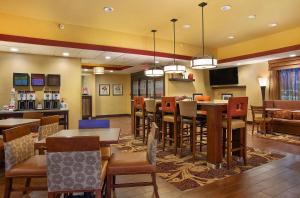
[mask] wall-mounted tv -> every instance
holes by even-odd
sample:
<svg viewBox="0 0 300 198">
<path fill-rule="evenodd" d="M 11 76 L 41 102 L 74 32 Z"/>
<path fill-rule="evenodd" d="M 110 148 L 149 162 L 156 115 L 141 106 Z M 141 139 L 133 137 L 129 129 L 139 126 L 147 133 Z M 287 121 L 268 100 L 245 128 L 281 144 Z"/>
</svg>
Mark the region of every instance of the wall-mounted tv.
<svg viewBox="0 0 300 198">
<path fill-rule="evenodd" d="M 238 68 L 236 67 L 231 68 L 219 69 L 209 70 L 210 84 L 211 85 L 223 85 L 238 84 Z"/>
<path fill-rule="evenodd" d="M 13 86 L 29 86 L 29 83 L 30 79 L 29 74 L 25 73 L 13 73 Z"/>
<path fill-rule="evenodd" d="M 31 85 L 34 86 L 45 86 L 45 75 L 43 74 L 31 74 Z"/>
<path fill-rule="evenodd" d="M 47 86 L 60 86 L 60 75 L 56 74 L 48 74 L 47 77 Z"/>
</svg>

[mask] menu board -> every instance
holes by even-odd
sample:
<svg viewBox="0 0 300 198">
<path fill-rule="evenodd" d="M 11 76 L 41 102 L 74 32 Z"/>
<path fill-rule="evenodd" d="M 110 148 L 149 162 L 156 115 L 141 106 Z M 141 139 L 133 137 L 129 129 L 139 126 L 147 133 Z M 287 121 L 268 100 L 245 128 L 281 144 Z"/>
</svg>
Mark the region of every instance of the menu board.
<svg viewBox="0 0 300 198">
<path fill-rule="evenodd" d="M 52 74 L 48 74 L 47 77 L 47 85 L 50 86 L 60 86 L 60 75 Z"/>
<path fill-rule="evenodd" d="M 45 86 L 45 75 L 43 74 L 31 74 L 31 85 L 34 86 Z"/>
<path fill-rule="evenodd" d="M 13 73 L 13 85 L 16 86 L 29 86 L 30 77 L 29 76 L 27 73 Z"/>
</svg>

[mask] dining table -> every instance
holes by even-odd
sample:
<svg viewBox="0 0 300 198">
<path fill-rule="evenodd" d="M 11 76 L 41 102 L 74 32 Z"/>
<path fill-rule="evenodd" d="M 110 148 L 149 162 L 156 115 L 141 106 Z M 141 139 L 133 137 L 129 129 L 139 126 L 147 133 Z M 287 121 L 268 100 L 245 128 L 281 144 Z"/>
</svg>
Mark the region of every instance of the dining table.
<svg viewBox="0 0 300 198">
<path fill-rule="evenodd" d="M 0 133 L 1 135 L 3 130 L 19 126 L 29 124 L 39 124 L 40 120 L 41 119 L 32 119 L 16 118 L 7 118 L 9 119 L 4 119 L 0 120 Z"/>
<path fill-rule="evenodd" d="M 97 129 L 74 129 L 62 130 L 54 134 L 49 136 L 50 137 L 66 137 L 66 138 L 71 137 L 75 137 L 94 136 L 98 136 L 99 138 L 101 148 L 102 147 L 106 147 L 111 145 L 112 144 L 118 144 L 121 130 L 120 128 L 99 128 Z M 37 140 L 34 144 L 35 151 L 36 150 L 42 149 L 40 148 L 46 149 L 46 138 L 39 140 Z"/>
</svg>

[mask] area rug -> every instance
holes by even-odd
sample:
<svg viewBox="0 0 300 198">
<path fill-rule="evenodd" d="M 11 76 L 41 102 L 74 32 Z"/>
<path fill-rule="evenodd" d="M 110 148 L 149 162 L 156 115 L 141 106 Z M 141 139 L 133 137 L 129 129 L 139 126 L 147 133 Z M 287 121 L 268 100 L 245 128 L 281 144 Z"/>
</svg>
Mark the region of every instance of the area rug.
<svg viewBox="0 0 300 198">
<path fill-rule="evenodd" d="M 285 156 L 280 154 L 274 153 L 269 153 L 265 152 L 252 148 L 248 148 L 247 155 L 247 164 L 245 167 L 242 162 L 234 162 L 232 167 L 229 171 L 226 167 L 226 163 L 224 161 L 221 169 L 211 169 L 206 166 L 206 153 L 202 153 L 198 154 L 195 163 L 193 163 L 191 153 L 190 155 L 189 149 L 185 149 L 182 154 L 182 157 L 176 156 L 173 153 L 171 149 L 163 151 L 159 146 L 157 154 L 157 168 L 158 176 L 164 179 L 168 182 L 175 186 L 182 191 L 186 191 L 198 187 L 203 186 L 224 178 L 239 174 L 242 172 L 269 162 L 283 158 Z M 122 151 L 120 152 L 131 152 L 146 151 L 146 146 L 139 140 L 134 140 L 132 136 L 125 136 L 121 138 L 120 143 L 116 147 Z"/>
<path fill-rule="evenodd" d="M 271 133 L 267 133 L 266 135 L 261 133 L 256 132 L 253 134 L 260 138 L 268 139 L 276 141 L 279 141 L 285 143 L 297 145 L 300 145 L 300 136 L 289 135 L 287 134 L 273 132 Z M 249 134 L 252 134 L 252 131 L 248 131 Z"/>
</svg>

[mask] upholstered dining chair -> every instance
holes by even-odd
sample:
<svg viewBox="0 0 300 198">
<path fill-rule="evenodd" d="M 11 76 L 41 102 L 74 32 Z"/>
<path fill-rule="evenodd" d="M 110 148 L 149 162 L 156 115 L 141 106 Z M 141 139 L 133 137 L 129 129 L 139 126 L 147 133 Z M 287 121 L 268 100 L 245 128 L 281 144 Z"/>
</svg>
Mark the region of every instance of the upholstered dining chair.
<svg viewBox="0 0 300 198">
<path fill-rule="evenodd" d="M 43 117 L 43 113 L 39 112 L 24 112 L 23 114 L 23 118 L 26 119 L 41 119 Z M 33 125 L 32 123 L 32 132 L 36 133 L 37 136 L 38 132 L 38 131 L 40 124 L 38 124 L 34 123 Z"/>
<path fill-rule="evenodd" d="M 110 120 L 79 120 L 79 129 L 89 129 L 106 128 L 110 128 Z M 101 153 L 102 159 L 109 159 L 111 155 L 111 147 L 109 146 L 102 146 L 101 149 Z"/>
<path fill-rule="evenodd" d="M 8 129 L 4 131 L 3 137 L 5 154 L 5 183 L 4 198 L 9 198 L 12 191 L 22 191 L 25 195 L 28 191 L 37 190 L 47 190 L 47 186 L 33 187 L 30 186 L 32 178 L 46 178 L 47 172 L 46 157 L 43 155 L 34 155 L 34 139 L 31 133 L 31 125 L 24 125 Z M 25 187 L 20 188 L 13 188 L 13 180 L 18 178 L 26 179 Z"/>
<path fill-rule="evenodd" d="M 146 114 L 147 126 L 146 133 L 147 131 L 146 138 L 146 144 L 148 140 L 148 136 L 150 132 L 151 128 L 151 123 L 154 122 L 157 124 L 158 124 L 157 119 L 159 115 L 157 113 L 156 103 L 155 99 L 147 99 L 149 100 L 145 100 L 145 108 Z"/>
<path fill-rule="evenodd" d="M 39 130 L 38 139 L 39 140 L 43 139 L 53 134 L 58 132 L 59 130 L 59 116 L 57 115 L 53 115 L 55 116 L 51 116 L 43 117 L 41 118 Z"/>
<path fill-rule="evenodd" d="M 231 165 L 232 161 L 232 153 L 236 151 L 240 151 L 240 156 L 243 157 L 244 163 L 245 165 L 247 162 L 247 140 L 246 142 L 247 134 L 247 123 L 246 123 L 248 107 L 248 97 L 230 97 L 228 102 L 226 118 L 224 119 L 222 123 L 222 127 L 226 130 L 226 150 L 227 168 L 229 169 Z M 237 129 L 241 129 L 239 130 L 240 136 L 240 140 L 239 147 L 233 148 L 233 131 Z"/>
<path fill-rule="evenodd" d="M 58 195 L 63 193 L 84 192 L 91 192 L 96 194 L 96 198 L 101 198 L 102 190 L 106 174 L 107 160 L 102 162 L 101 157 L 99 136 L 87 136 L 85 137 L 49 137 L 46 139 L 47 151 L 47 170 L 48 198 L 54 198 Z"/>
<path fill-rule="evenodd" d="M 259 132 L 259 126 L 261 130 L 262 128 L 262 132 L 266 135 L 267 129 L 267 125 L 270 129 L 272 133 L 272 117 L 268 117 L 264 106 L 252 106 L 251 104 L 252 120 L 252 134 L 254 133 L 255 125 L 257 126 L 257 132 Z"/>
<path fill-rule="evenodd" d="M 142 132 L 143 138 L 143 142 L 145 142 L 145 138 L 146 122 L 145 105 L 145 101 L 143 96 L 134 96 L 134 136 L 137 137 L 140 133 L 141 130 Z"/>
<path fill-rule="evenodd" d="M 159 134 L 157 125 L 153 122 L 148 138 L 147 148 L 147 152 L 124 152 L 114 153 L 110 159 L 107 170 L 107 189 L 106 198 L 111 198 L 111 191 L 119 187 L 124 187 L 143 186 L 154 185 L 154 193 L 156 198 L 159 198 L 158 189 L 156 181 L 156 158 L 157 144 L 158 134 Z M 152 182 L 125 183 L 116 183 L 116 176 L 121 175 L 135 175 L 138 174 L 150 174 L 152 178 Z"/>
</svg>

